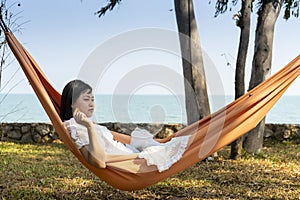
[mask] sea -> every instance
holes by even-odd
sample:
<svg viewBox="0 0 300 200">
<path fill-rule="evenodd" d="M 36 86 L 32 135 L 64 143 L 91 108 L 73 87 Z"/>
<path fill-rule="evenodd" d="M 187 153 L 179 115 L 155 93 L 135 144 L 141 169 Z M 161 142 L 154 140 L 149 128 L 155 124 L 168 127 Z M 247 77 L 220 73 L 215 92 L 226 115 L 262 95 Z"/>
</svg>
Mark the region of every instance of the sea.
<svg viewBox="0 0 300 200">
<path fill-rule="evenodd" d="M 183 95 L 102 95 L 95 95 L 96 110 L 93 119 L 99 123 L 112 122 L 137 123 L 181 123 L 186 124 L 185 100 Z M 0 123 L 10 122 L 44 122 L 48 123 L 50 121 L 35 94 L 0 94 Z M 268 113 L 266 117 L 266 123 L 275 123 L 300 124 L 300 96 L 283 96 Z M 211 112 L 214 112 L 234 100 L 233 96 L 220 96 L 216 95 L 209 97 L 210 101 Z"/>
</svg>

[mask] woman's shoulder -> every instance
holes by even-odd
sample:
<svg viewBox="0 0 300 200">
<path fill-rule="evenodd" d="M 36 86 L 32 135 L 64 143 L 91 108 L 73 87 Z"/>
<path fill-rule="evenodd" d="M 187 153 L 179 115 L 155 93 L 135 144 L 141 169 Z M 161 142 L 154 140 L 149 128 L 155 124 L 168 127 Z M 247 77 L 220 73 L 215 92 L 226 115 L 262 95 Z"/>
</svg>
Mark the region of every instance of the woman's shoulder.
<svg viewBox="0 0 300 200">
<path fill-rule="evenodd" d="M 67 128 L 69 127 L 73 127 L 78 130 L 79 129 L 86 129 L 86 127 L 85 126 L 78 123 L 76 121 L 74 118 L 70 118 L 72 119 L 66 120 L 63 122 L 65 127 Z M 107 127 L 94 122 L 95 129 L 102 132 L 107 132 L 109 131 Z"/>
<path fill-rule="evenodd" d="M 65 127 L 68 128 L 75 128 L 77 130 L 86 129 L 86 127 L 84 125 L 77 123 L 75 119 L 73 118 L 68 119 L 70 120 L 66 120 L 63 122 Z"/>
<path fill-rule="evenodd" d="M 74 118 L 70 118 L 72 119 L 67 120 L 66 119 L 63 123 L 65 127 L 69 127 L 75 124 L 76 122 Z"/>
</svg>

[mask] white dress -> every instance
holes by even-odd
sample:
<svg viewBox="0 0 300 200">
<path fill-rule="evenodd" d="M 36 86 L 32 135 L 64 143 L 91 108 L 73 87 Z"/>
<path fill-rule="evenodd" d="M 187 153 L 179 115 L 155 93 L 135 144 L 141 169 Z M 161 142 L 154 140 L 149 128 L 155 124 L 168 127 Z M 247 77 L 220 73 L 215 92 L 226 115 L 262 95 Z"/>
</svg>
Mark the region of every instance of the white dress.
<svg viewBox="0 0 300 200">
<path fill-rule="evenodd" d="M 147 161 L 147 165 L 156 165 L 160 172 L 166 170 L 181 158 L 188 144 L 189 136 L 174 137 L 169 141 L 165 143 L 159 143 L 153 139 L 153 135 L 144 129 L 136 128 L 131 134 L 131 140 L 130 145 L 124 145 L 124 144 L 114 140 L 113 136 L 109 130 L 104 126 L 99 125 L 95 123 L 95 129 L 98 135 L 99 141 L 98 140 L 99 145 L 103 145 L 105 150 L 105 154 L 125 155 L 127 154 L 138 153 L 138 158 L 143 158 Z M 89 139 L 88 132 L 86 127 L 78 123 L 72 118 L 64 123 L 67 129 L 70 130 L 70 134 L 78 149 L 82 148 L 84 146 L 89 144 Z"/>
</svg>

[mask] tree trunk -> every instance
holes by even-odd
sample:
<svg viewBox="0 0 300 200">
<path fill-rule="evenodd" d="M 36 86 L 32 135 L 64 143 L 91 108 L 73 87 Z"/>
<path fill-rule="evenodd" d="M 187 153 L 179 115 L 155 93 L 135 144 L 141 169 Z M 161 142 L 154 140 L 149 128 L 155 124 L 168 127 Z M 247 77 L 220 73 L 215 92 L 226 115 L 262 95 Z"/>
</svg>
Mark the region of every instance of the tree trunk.
<svg viewBox="0 0 300 200">
<path fill-rule="evenodd" d="M 283 0 L 277 1 L 263 1 L 258 13 L 258 20 L 256 30 L 254 55 L 253 59 L 251 77 L 249 87 L 250 90 L 266 79 L 269 75 L 271 71 L 272 53 L 273 41 L 274 33 L 274 29 L 276 21 L 280 12 Z M 244 144 L 243 144 L 246 151 L 252 153 L 259 153 L 263 146 L 263 137 L 265 122 L 264 118 L 257 126 L 257 127 L 248 133 L 245 137 Z"/>
<path fill-rule="evenodd" d="M 236 99 L 243 95 L 245 91 L 245 69 L 246 61 L 248 50 L 250 34 L 250 24 L 251 18 L 252 4 L 252 0 L 242 0 L 242 4 L 240 14 L 237 25 L 241 30 L 239 47 L 238 52 L 236 65 L 235 80 L 235 99 Z M 243 139 L 242 137 L 234 141 L 231 145 L 231 153 L 230 158 L 233 159 L 240 159 L 242 150 Z"/>
<path fill-rule="evenodd" d="M 193 4 L 192 0 L 188 0 L 184 1 L 180 0 L 174 0 L 175 6 L 176 16 L 179 33 L 180 44 L 182 56 L 183 73 L 184 77 L 185 91 L 186 108 L 187 116 L 187 124 L 190 124 L 202 118 L 210 113 L 205 74 L 201 48 L 200 43 L 199 36 L 197 28 L 196 21 L 194 14 Z"/>
</svg>

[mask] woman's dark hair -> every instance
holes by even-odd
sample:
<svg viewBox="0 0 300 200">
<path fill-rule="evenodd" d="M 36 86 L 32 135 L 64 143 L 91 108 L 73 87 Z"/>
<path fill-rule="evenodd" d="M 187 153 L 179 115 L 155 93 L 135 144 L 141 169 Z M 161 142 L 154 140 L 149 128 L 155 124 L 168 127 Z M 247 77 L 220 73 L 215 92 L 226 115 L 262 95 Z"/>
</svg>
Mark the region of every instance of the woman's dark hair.
<svg viewBox="0 0 300 200">
<path fill-rule="evenodd" d="M 60 111 L 60 117 L 62 121 L 68 120 L 73 117 L 72 105 L 79 97 L 81 93 L 87 90 L 89 90 L 91 93 L 92 91 L 92 87 L 89 85 L 80 80 L 74 80 L 72 81 L 71 81 L 64 87 L 61 98 Z"/>
</svg>

